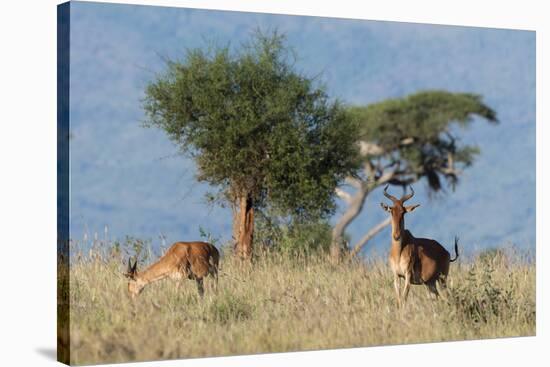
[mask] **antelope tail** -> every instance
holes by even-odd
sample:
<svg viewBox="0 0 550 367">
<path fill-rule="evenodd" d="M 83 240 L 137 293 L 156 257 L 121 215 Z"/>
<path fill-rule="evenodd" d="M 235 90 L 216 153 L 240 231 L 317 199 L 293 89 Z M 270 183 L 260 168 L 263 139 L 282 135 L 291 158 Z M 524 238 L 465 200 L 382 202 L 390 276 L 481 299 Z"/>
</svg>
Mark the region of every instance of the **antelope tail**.
<svg viewBox="0 0 550 367">
<path fill-rule="evenodd" d="M 455 250 L 455 257 L 454 259 L 450 259 L 450 262 L 452 262 L 456 261 L 459 256 L 458 249 L 458 240 L 459 240 L 457 236 L 455 236 L 455 246 L 454 244 Z"/>
</svg>

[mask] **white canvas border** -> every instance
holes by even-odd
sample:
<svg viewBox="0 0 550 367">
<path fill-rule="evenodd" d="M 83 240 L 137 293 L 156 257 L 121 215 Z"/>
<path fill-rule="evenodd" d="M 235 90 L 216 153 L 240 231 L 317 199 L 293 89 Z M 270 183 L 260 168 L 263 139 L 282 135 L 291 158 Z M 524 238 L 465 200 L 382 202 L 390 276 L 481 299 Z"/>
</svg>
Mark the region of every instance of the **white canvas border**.
<svg viewBox="0 0 550 367">
<path fill-rule="evenodd" d="M 1 201 L 2 255 L 0 270 L 3 283 L 0 307 L 1 365 L 56 365 L 54 353 L 56 340 L 55 312 L 56 174 L 56 5 L 59 1 L 37 0 L 2 2 L 1 9 L 0 36 L 2 40 L 2 122 L 0 126 L 0 152 L 2 179 Z M 543 286 L 548 282 L 548 261 L 544 247 L 544 224 L 548 217 L 544 209 L 548 203 L 548 170 L 543 167 L 548 157 L 548 130 L 542 122 L 549 108 L 543 105 L 548 89 L 548 70 L 542 69 L 549 52 L 548 23 L 544 16 L 544 2 L 530 1 L 436 1 L 374 1 L 369 3 L 346 0 L 318 2 L 301 0 L 227 1 L 201 0 L 152 0 L 146 1 L 116 1 L 126 3 L 337 17 L 537 30 L 537 337 L 333 350 L 324 351 L 213 358 L 142 363 L 143 366 L 271 366 L 336 365 L 344 363 L 351 366 L 378 365 L 419 365 L 428 360 L 448 366 L 478 365 L 488 363 L 501 366 L 544 365 L 545 346 L 549 345 L 547 303 Z"/>
</svg>

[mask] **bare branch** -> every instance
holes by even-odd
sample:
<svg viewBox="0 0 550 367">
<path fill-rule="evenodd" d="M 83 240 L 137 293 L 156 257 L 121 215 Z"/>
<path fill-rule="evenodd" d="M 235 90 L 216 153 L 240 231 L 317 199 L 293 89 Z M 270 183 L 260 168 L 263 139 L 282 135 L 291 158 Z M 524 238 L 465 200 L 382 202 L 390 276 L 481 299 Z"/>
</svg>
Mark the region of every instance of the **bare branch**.
<svg viewBox="0 0 550 367">
<path fill-rule="evenodd" d="M 400 145 L 403 146 L 409 145 L 413 144 L 415 139 L 413 137 L 410 137 L 406 138 L 402 140 L 401 139 Z"/>
<path fill-rule="evenodd" d="M 357 189 L 361 189 L 363 185 L 363 182 L 359 179 L 349 176 L 348 175 L 345 179 L 345 183 L 352 186 Z"/>
<path fill-rule="evenodd" d="M 348 204 L 351 204 L 352 200 L 352 198 L 350 194 L 337 187 L 335 190 L 336 195 L 343 200 Z"/>
<path fill-rule="evenodd" d="M 370 160 L 367 160 L 364 164 L 364 172 L 367 178 L 367 180 L 370 179 L 375 179 L 375 173 L 376 169 L 373 164 Z"/>
<path fill-rule="evenodd" d="M 341 242 L 343 234 L 348 225 L 353 221 L 362 210 L 368 192 L 368 185 L 363 184 L 351 198 L 348 208 L 340 218 L 333 228 L 332 233 L 332 237 L 331 252 L 333 259 L 339 257 L 341 246 Z"/>
<path fill-rule="evenodd" d="M 442 168 L 441 172 L 446 175 L 450 175 L 459 176 L 462 172 L 459 170 L 455 168 L 454 159 L 454 155 L 450 152 L 448 152 L 447 157 L 447 166 Z"/>
<path fill-rule="evenodd" d="M 448 175 L 460 176 L 462 172 L 461 170 L 452 169 L 448 168 L 443 168 L 440 170 L 443 174 Z"/>
<path fill-rule="evenodd" d="M 392 160 L 390 162 L 383 166 L 380 167 L 383 169 L 387 169 L 400 164 L 400 161 L 395 159 L 396 158 L 392 158 Z"/>
<path fill-rule="evenodd" d="M 376 144 L 367 142 L 365 141 L 359 141 L 360 154 L 363 156 L 371 155 L 372 156 L 381 155 L 385 153 L 384 149 L 380 146 Z"/>
<path fill-rule="evenodd" d="M 410 178 L 402 178 L 404 179 L 398 178 L 393 178 L 388 181 L 386 181 L 390 184 L 397 186 L 407 186 L 417 182 L 417 179 L 412 177 L 408 177 Z"/>
<path fill-rule="evenodd" d="M 378 185 L 382 185 L 387 183 L 395 177 L 397 171 L 393 170 L 395 171 L 390 171 L 385 173 L 381 176 L 376 179 L 376 184 Z"/>
<path fill-rule="evenodd" d="M 448 152 L 447 157 L 447 163 L 449 168 L 454 169 L 454 157 L 452 153 L 450 152 Z"/>
<path fill-rule="evenodd" d="M 350 259 L 356 256 L 368 241 L 381 231 L 387 226 L 391 223 L 391 218 L 388 216 L 387 218 L 373 227 L 357 242 L 350 253 Z"/>
</svg>

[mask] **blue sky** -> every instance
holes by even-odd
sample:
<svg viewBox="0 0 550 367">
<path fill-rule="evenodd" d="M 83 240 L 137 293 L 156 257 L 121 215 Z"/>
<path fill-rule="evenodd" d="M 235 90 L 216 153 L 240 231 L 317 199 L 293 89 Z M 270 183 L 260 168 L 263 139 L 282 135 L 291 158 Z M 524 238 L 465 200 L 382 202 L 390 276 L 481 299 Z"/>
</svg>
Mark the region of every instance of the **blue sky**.
<svg viewBox="0 0 550 367">
<path fill-rule="evenodd" d="M 533 250 L 535 244 L 535 33 L 527 31 L 277 15 L 159 7 L 73 2 L 71 6 L 71 50 L 70 117 L 72 138 L 70 147 L 71 191 L 70 231 L 73 239 L 82 239 L 85 232 L 102 234 L 107 224 L 111 240 L 129 235 L 152 239 L 156 245 L 160 234 L 167 236 L 167 241 L 199 239 L 199 225 L 223 240 L 230 239 L 231 217 L 229 210 L 205 205 L 204 193 L 213 189 L 196 182 L 194 162 L 177 155 L 177 150 L 162 132 L 141 127 L 144 116 L 141 101 L 145 87 L 164 67 L 162 58 L 180 59 L 186 48 L 202 47 L 211 42 L 238 47 L 256 27 L 276 29 L 287 34 L 289 44 L 297 50 L 299 58 L 297 69 L 309 75 L 321 74 L 331 96 L 352 104 L 366 104 L 409 94 L 424 89 L 441 89 L 482 94 L 485 102 L 496 110 L 501 123 L 496 127 L 479 120 L 461 135 L 465 142 L 478 144 L 482 151 L 474 166 L 465 172 L 455 192 L 432 200 L 426 196 L 424 183 L 417 183 L 415 200 L 423 205 L 407 218 L 406 226 L 417 236 L 436 238 L 449 247 L 455 234 L 461 238 L 463 246 L 473 251 L 484 248 L 512 244 Z M 386 214 L 378 206 L 383 197 L 380 189 L 369 196 L 362 214 L 348 229 L 355 241 Z M 387 231 L 378 236 L 369 247 L 369 251 L 383 252 L 390 236 Z"/>
</svg>

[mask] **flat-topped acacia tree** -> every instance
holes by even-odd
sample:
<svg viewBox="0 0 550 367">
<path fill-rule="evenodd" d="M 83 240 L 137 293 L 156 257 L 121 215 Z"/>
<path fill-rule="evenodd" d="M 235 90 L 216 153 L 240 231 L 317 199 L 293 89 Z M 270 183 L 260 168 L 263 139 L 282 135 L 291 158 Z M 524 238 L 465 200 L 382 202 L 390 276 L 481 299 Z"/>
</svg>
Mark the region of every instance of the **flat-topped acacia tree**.
<svg viewBox="0 0 550 367">
<path fill-rule="evenodd" d="M 445 182 L 453 189 L 458 182 L 462 171 L 472 165 L 480 150 L 477 146 L 467 144 L 460 139 L 460 130 L 469 127 L 476 118 L 494 124 L 498 122 L 496 112 L 483 102 L 480 95 L 468 93 L 453 93 L 441 90 L 419 91 L 403 98 L 391 99 L 370 105 L 349 107 L 350 118 L 357 124 L 359 132 L 352 144 L 359 143 L 362 163 L 361 168 L 356 174 L 346 178 L 345 182 L 354 192 L 345 191 L 342 186 L 336 189 L 336 194 L 347 204 L 344 213 L 338 218 L 332 232 L 332 241 L 331 252 L 333 260 L 338 261 L 343 251 L 355 256 L 368 241 L 390 223 L 389 217 L 372 228 L 350 249 L 343 242 L 343 236 L 346 228 L 361 212 L 367 196 L 379 186 L 393 185 L 406 187 L 425 179 L 429 193 L 439 192 L 444 186 Z"/>
<path fill-rule="evenodd" d="M 216 197 L 231 205 L 233 212 L 233 234 L 236 254 L 245 259 L 251 259 L 253 247 L 254 211 L 268 208 L 282 215 L 305 220 L 325 218 L 334 212 L 334 191 L 337 185 L 357 168 L 358 146 L 348 143 L 355 139 L 356 131 L 349 115 L 338 102 L 330 100 L 323 87 L 313 79 L 296 71 L 293 53 L 285 44 L 285 37 L 275 32 L 266 35 L 256 31 L 249 43 L 236 50 L 226 47 L 214 47 L 188 50 L 182 61 L 168 61 L 164 72 L 147 86 L 144 107 L 147 117 L 144 125 L 162 129 L 181 151 L 194 159 L 198 168 L 198 180 L 206 182 L 219 189 Z"/>
</svg>

